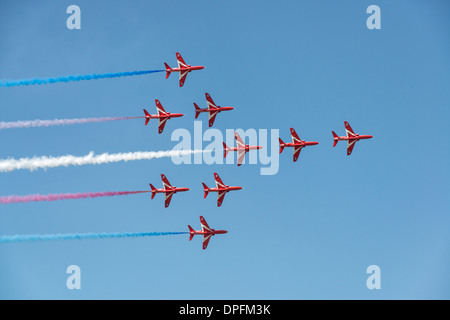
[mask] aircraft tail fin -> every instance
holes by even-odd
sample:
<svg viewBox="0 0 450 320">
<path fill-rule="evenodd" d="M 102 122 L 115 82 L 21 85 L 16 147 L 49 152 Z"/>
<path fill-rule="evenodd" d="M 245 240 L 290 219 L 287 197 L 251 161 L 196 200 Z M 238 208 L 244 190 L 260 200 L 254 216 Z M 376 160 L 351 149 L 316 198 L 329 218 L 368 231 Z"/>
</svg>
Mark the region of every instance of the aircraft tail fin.
<svg viewBox="0 0 450 320">
<path fill-rule="evenodd" d="M 279 153 L 281 154 L 284 149 L 284 143 L 280 137 L 279 140 L 280 146 Z"/>
<path fill-rule="evenodd" d="M 195 232 L 193 228 L 189 225 L 188 226 L 190 232 L 190 236 L 189 241 L 190 241 L 192 240 L 194 236 L 194 232 Z"/>
<path fill-rule="evenodd" d="M 206 198 L 210 190 L 205 183 L 202 183 L 202 184 L 204 188 L 204 199 Z"/>
<path fill-rule="evenodd" d="M 155 197 L 156 193 L 156 188 L 151 184 L 149 184 L 151 189 L 152 195 L 151 194 L 151 199 L 153 199 Z"/>
<path fill-rule="evenodd" d="M 200 113 L 200 109 L 196 103 L 194 103 L 195 111 L 195 119 L 197 119 Z"/>
<path fill-rule="evenodd" d="M 167 63 L 164 63 L 166 70 L 166 79 L 170 76 L 171 72 L 171 68 L 170 67 Z"/>
<path fill-rule="evenodd" d="M 223 142 L 224 152 L 224 157 L 225 159 L 228 153 L 228 148 L 226 144 L 224 143 L 226 142 Z"/>
<path fill-rule="evenodd" d="M 145 121 L 145 125 L 146 125 L 148 124 L 150 119 L 150 115 L 146 109 L 143 109 L 145 116 L 146 116 Z"/>
<path fill-rule="evenodd" d="M 334 141 L 333 146 L 334 147 L 336 146 L 339 140 L 338 141 L 338 136 L 333 130 L 332 132 Z"/>
</svg>

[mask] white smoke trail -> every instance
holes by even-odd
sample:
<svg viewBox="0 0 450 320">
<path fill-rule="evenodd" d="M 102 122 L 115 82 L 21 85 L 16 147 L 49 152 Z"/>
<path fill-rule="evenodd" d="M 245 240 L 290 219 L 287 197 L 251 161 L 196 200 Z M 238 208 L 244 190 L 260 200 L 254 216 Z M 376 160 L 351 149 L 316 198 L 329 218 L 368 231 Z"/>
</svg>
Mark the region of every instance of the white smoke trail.
<svg viewBox="0 0 450 320">
<path fill-rule="evenodd" d="M 97 122 L 103 122 L 125 120 L 132 119 L 145 118 L 143 117 L 106 117 L 102 118 L 90 118 L 68 119 L 41 120 L 18 121 L 6 122 L 0 121 L 0 130 L 4 129 L 21 128 L 40 127 L 59 126 L 77 124 L 81 124 Z"/>
<path fill-rule="evenodd" d="M 69 155 L 57 157 L 49 157 L 45 156 L 29 158 L 11 159 L 0 160 L 0 172 L 9 172 L 23 169 L 33 171 L 37 169 L 44 169 L 64 166 L 65 167 L 71 166 L 94 165 L 124 161 L 145 160 L 149 160 L 154 158 L 173 157 L 206 152 L 211 152 L 211 150 L 172 150 L 168 151 L 146 152 L 135 152 L 111 154 L 105 153 L 96 156 L 92 151 L 88 154 L 84 156 L 77 156 Z"/>
</svg>

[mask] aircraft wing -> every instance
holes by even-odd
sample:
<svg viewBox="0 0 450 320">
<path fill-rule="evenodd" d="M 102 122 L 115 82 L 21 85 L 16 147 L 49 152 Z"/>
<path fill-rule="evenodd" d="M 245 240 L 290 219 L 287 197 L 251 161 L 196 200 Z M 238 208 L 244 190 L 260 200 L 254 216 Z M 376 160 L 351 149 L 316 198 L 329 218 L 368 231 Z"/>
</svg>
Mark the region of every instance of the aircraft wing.
<svg viewBox="0 0 450 320">
<path fill-rule="evenodd" d="M 208 93 L 205 93 L 206 98 L 207 102 L 208 108 L 213 109 L 214 109 L 218 108 L 211 97 Z"/>
<path fill-rule="evenodd" d="M 207 247 L 209 243 L 210 239 L 212 235 L 211 233 L 209 234 L 204 234 L 203 241 L 203 249 L 204 251 Z"/>
<path fill-rule="evenodd" d="M 177 52 L 176 55 L 178 66 L 179 68 L 183 68 L 187 67 L 187 65 L 182 57 L 180 53 Z"/>
<path fill-rule="evenodd" d="M 222 181 L 220 177 L 217 173 L 214 173 L 214 177 L 216 182 L 216 187 L 219 188 L 224 188 L 225 186 L 225 185 Z"/>
<path fill-rule="evenodd" d="M 165 208 L 168 208 L 170 204 L 173 194 L 173 192 L 167 192 L 169 193 L 165 193 Z"/>
<path fill-rule="evenodd" d="M 214 123 L 216 117 L 218 113 L 218 111 L 210 111 L 209 114 L 209 127 L 212 127 Z"/>
<path fill-rule="evenodd" d="M 164 188 L 164 189 L 168 190 L 166 189 L 171 189 L 173 188 L 168 180 L 164 174 L 161 174 L 161 176 Z"/>
<path fill-rule="evenodd" d="M 155 99 L 156 106 L 157 110 L 157 114 L 160 115 L 166 115 L 167 113 L 162 106 L 159 100 Z"/>
<path fill-rule="evenodd" d="M 294 143 L 298 142 L 297 143 L 301 142 L 301 140 L 294 129 L 292 128 L 290 128 L 292 140 L 293 144 Z"/>
<path fill-rule="evenodd" d="M 236 131 L 235 133 L 235 138 L 237 146 L 238 147 L 245 147 L 245 145 L 239 134 Z"/>
<path fill-rule="evenodd" d="M 356 143 L 356 140 L 347 140 L 347 154 L 348 156 L 351 155 L 351 154 Z"/>
<path fill-rule="evenodd" d="M 244 161 L 246 152 L 245 149 L 238 149 L 238 161 L 237 159 L 238 166 L 241 166 Z"/>
<path fill-rule="evenodd" d="M 160 135 L 163 131 L 166 123 L 168 119 L 169 118 L 159 118 L 159 127 L 158 131 Z"/>
<path fill-rule="evenodd" d="M 222 205 L 226 192 L 227 191 L 219 191 L 218 194 L 218 200 L 217 204 L 219 208 Z"/>
<path fill-rule="evenodd" d="M 182 87 L 183 87 L 184 84 L 188 73 L 188 71 L 183 71 L 185 72 L 180 72 L 179 77 L 179 86 Z"/>
<path fill-rule="evenodd" d="M 208 231 L 206 232 L 210 232 L 212 231 L 211 229 L 207 223 L 203 216 L 200 216 L 200 220 L 202 229 L 203 232 Z"/>
<path fill-rule="evenodd" d="M 293 161 L 295 162 L 297 161 L 299 156 L 302 149 L 302 147 L 294 147 L 293 154 Z"/>
<path fill-rule="evenodd" d="M 344 121 L 344 122 L 346 133 L 348 137 L 352 137 L 356 136 L 356 135 L 350 125 L 347 121 Z"/>
</svg>

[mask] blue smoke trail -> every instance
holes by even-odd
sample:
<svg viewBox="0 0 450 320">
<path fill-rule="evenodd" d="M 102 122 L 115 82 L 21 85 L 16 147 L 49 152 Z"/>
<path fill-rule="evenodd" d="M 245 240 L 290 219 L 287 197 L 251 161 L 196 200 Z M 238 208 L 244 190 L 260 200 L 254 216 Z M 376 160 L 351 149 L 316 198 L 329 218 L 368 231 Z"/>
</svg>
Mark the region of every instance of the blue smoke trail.
<svg viewBox="0 0 450 320">
<path fill-rule="evenodd" d="M 130 72 L 110 73 L 101 74 L 79 75 L 75 75 L 65 76 L 53 78 L 38 78 L 34 79 L 14 80 L 0 80 L 0 87 L 26 86 L 31 85 L 38 85 L 55 83 L 62 82 L 66 83 L 71 81 L 92 80 L 96 79 L 113 78 L 129 76 L 142 75 L 166 71 L 164 70 L 149 70 L 145 71 L 136 71 Z"/>
<path fill-rule="evenodd" d="M 173 235 L 188 234 L 188 232 L 151 232 L 149 233 L 95 233 L 73 234 L 48 234 L 38 235 L 40 234 L 32 235 L 22 235 L 0 236 L 0 243 L 6 243 L 29 242 L 44 241 L 67 240 L 74 240 L 95 239 L 118 238 L 133 238 L 155 236 L 162 236 Z"/>
</svg>

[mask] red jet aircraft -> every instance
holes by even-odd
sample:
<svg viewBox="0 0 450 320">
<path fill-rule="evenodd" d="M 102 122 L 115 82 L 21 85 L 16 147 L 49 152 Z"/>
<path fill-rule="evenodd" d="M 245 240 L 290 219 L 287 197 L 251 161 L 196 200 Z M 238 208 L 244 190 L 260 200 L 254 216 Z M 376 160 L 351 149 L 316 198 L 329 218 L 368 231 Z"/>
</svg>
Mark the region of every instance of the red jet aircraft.
<svg viewBox="0 0 450 320">
<path fill-rule="evenodd" d="M 235 138 L 237 146 L 237 147 L 228 148 L 224 141 L 223 143 L 224 149 L 224 158 L 226 158 L 227 154 L 232 151 L 237 151 L 238 153 L 238 166 L 241 166 L 244 160 L 245 156 L 245 154 L 251 150 L 257 150 L 263 148 L 262 146 L 253 146 L 245 145 L 245 144 L 237 132 L 235 132 Z"/>
<path fill-rule="evenodd" d="M 217 234 L 224 234 L 228 232 L 229 231 L 211 229 L 208 225 L 206 221 L 203 217 L 204 216 L 200 216 L 200 220 L 202 229 L 201 231 L 196 231 L 189 225 L 188 225 L 190 236 L 189 241 L 193 240 L 194 235 L 203 235 L 203 249 L 206 249 L 210 240 L 211 236 L 213 236 Z"/>
<path fill-rule="evenodd" d="M 163 63 L 165 64 L 166 72 L 166 79 L 170 76 L 171 72 L 180 72 L 179 77 L 179 85 L 181 88 L 184 84 L 188 73 L 194 70 L 200 70 L 205 68 L 202 66 L 195 66 L 187 65 L 180 54 L 181 53 L 176 53 L 178 68 L 170 68 L 170 67 L 167 63 Z"/>
<path fill-rule="evenodd" d="M 219 207 L 221 206 L 224 199 L 226 193 L 230 191 L 240 190 L 243 188 L 239 186 L 229 186 L 224 184 L 221 179 L 217 173 L 214 173 L 214 177 L 216 182 L 216 188 L 208 188 L 206 184 L 202 182 L 204 189 L 204 198 L 206 198 L 209 192 L 217 192 L 218 196 L 217 206 Z"/>
<path fill-rule="evenodd" d="M 344 121 L 345 128 L 347 136 L 343 136 L 339 137 L 334 131 L 332 131 L 334 142 L 333 147 L 335 147 L 340 140 L 347 140 L 347 155 L 349 156 L 352 152 L 356 142 L 357 141 L 364 139 L 370 139 L 374 137 L 371 135 L 363 135 L 355 134 L 353 130 L 347 121 Z"/>
<path fill-rule="evenodd" d="M 143 110 L 145 114 L 145 125 L 147 125 L 150 119 L 159 119 L 159 135 L 163 132 L 166 122 L 168 119 L 177 117 L 181 117 L 184 115 L 180 113 L 169 113 L 165 111 L 161 104 L 159 100 L 155 99 L 156 106 L 157 110 L 157 114 L 153 115 L 149 114 L 146 109 Z"/>
<path fill-rule="evenodd" d="M 200 113 L 205 112 L 209 112 L 209 127 L 212 127 L 215 120 L 217 114 L 223 111 L 227 111 L 235 109 L 232 107 L 224 107 L 216 106 L 216 105 L 209 94 L 205 93 L 206 98 L 208 107 L 203 109 L 199 108 L 197 104 L 195 103 L 194 102 L 195 110 L 195 119 L 197 119 Z"/>
<path fill-rule="evenodd" d="M 290 128 L 291 135 L 292 139 L 292 143 L 284 143 L 279 137 L 280 148 L 279 153 L 281 154 L 284 148 L 287 147 L 293 147 L 293 161 L 296 162 L 298 158 L 303 147 L 320 144 L 318 142 L 312 141 L 304 141 L 300 139 L 296 132 L 293 128 Z"/>
<path fill-rule="evenodd" d="M 150 185 L 152 194 L 151 199 L 153 199 L 157 193 L 164 193 L 165 195 L 165 207 L 168 208 L 172 198 L 173 194 L 174 194 L 178 192 L 182 192 L 189 191 L 189 188 L 179 188 L 172 186 L 164 174 L 161 174 L 161 176 L 163 184 L 163 188 L 161 189 L 156 189 L 151 183 Z"/>
</svg>

